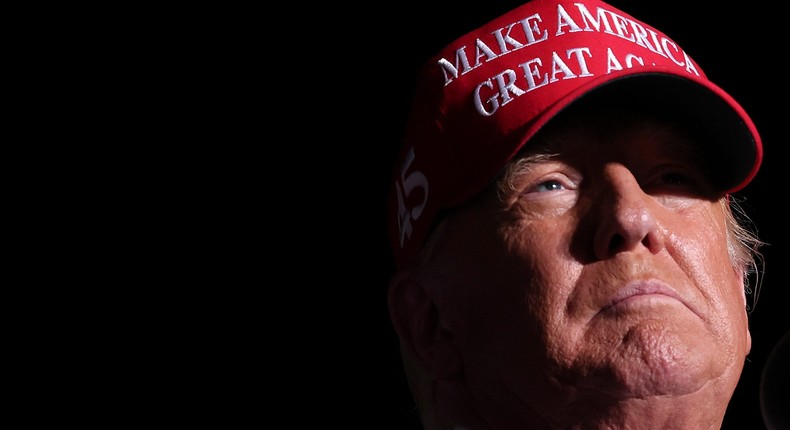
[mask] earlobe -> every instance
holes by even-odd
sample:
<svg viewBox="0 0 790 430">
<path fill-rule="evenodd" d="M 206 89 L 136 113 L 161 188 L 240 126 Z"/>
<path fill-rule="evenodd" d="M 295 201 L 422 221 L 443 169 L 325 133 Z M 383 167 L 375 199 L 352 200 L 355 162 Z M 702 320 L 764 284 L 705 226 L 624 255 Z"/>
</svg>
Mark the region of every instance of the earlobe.
<svg viewBox="0 0 790 430">
<path fill-rule="evenodd" d="M 748 355 L 751 351 L 752 344 L 752 340 L 750 332 L 750 330 L 747 326 L 746 333 L 746 354 Z"/>
<path fill-rule="evenodd" d="M 432 298 L 430 292 L 424 284 L 413 278 L 399 273 L 390 283 L 388 302 L 390 315 L 396 332 L 402 344 L 411 354 L 421 368 L 433 378 L 438 380 L 449 379 L 459 374 L 461 369 L 461 358 L 456 346 L 453 333 L 443 324 L 440 309 Z"/>
</svg>

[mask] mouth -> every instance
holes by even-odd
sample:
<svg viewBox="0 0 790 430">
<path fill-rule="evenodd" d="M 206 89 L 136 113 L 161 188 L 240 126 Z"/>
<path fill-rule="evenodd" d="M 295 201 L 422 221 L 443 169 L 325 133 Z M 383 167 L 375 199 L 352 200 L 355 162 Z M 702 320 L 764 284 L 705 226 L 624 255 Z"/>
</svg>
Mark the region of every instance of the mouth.
<svg viewBox="0 0 790 430">
<path fill-rule="evenodd" d="M 620 289 L 611 297 L 606 305 L 602 308 L 600 312 L 604 312 L 615 309 L 628 309 L 640 306 L 651 306 L 668 302 L 685 305 L 679 294 L 673 289 L 667 285 L 658 281 L 653 280 L 647 281 L 632 282 Z"/>
</svg>

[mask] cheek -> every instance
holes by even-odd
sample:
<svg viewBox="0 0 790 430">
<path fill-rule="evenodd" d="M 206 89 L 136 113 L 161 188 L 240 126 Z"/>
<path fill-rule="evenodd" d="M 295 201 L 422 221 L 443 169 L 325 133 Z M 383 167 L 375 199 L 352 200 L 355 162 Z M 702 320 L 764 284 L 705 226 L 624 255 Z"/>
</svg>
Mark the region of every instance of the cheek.
<svg viewBox="0 0 790 430">
<path fill-rule="evenodd" d="M 731 269 L 728 249 L 724 216 L 717 204 L 712 203 L 702 206 L 698 206 L 691 210 L 667 216 L 662 223 L 666 240 L 666 249 L 678 264 L 694 275 L 692 279 L 701 276 L 709 277 L 713 276 L 717 277 L 722 275 L 724 269 Z"/>
<path fill-rule="evenodd" d="M 468 223 L 463 231 L 459 232 L 440 255 L 455 255 L 451 260 L 445 260 L 443 275 L 445 286 L 443 300 L 452 311 L 450 318 L 453 326 L 470 349 L 492 349 L 501 354 L 512 353 L 508 348 L 521 348 L 523 343 L 535 336 L 525 336 L 525 331 L 534 332 L 540 340 L 543 336 L 536 327 L 544 326 L 564 309 L 568 293 L 580 270 L 569 255 L 568 242 L 572 231 L 567 223 L 514 222 L 510 221 L 497 228 L 468 227 L 481 224 Z"/>
<path fill-rule="evenodd" d="M 474 303 L 475 325 L 466 327 L 469 333 L 465 362 L 470 368 L 469 374 L 475 389 L 486 393 L 487 398 L 509 401 L 514 397 L 523 398 L 527 387 L 535 392 L 547 393 L 549 389 L 544 366 L 552 345 L 562 344 L 560 337 L 569 336 L 565 319 L 568 297 L 581 272 L 581 267 L 568 253 L 570 232 L 565 227 L 540 225 L 534 223 L 518 230 L 511 229 L 502 237 L 503 250 L 495 264 L 498 269 L 486 275 L 493 281 L 481 289 L 490 291 L 490 295 L 480 295 Z M 506 399 L 499 399 L 506 392 Z"/>
<path fill-rule="evenodd" d="M 569 246 L 573 231 L 571 223 L 543 223 L 534 222 L 520 224 L 515 228 L 510 228 L 500 236 L 503 249 L 501 257 L 496 263 L 497 270 L 489 275 L 495 280 L 490 286 L 497 289 L 497 295 L 503 292 L 496 304 L 484 298 L 480 301 L 491 306 L 482 310 L 492 320 L 499 321 L 500 325 L 492 329 L 501 343 L 496 347 L 504 349 L 511 347 L 521 348 L 525 342 L 531 342 L 530 351 L 539 350 L 549 342 L 552 336 L 550 329 L 563 323 L 568 299 L 581 273 L 582 267 L 570 254 Z"/>
<path fill-rule="evenodd" d="M 712 297 L 722 296 L 727 297 L 731 295 L 728 291 L 737 289 L 731 288 L 734 282 L 739 281 L 739 277 L 732 265 L 729 252 L 725 223 L 722 215 L 715 213 L 710 213 L 705 216 L 688 218 L 677 224 L 681 226 L 670 236 L 670 253 L 675 254 L 677 263 L 686 270 L 694 280 L 698 280 L 698 285 L 704 292 L 722 289 L 721 294 L 711 294 Z"/>
<path fill-rule="evenodd" d="M 724 341 L 739 344 L 748 344 L 748 324 L 746 310 L 745 293 L 742 274 L 733 267 L 729 252 L 723 215 L 715 212 L 704 217 L 699 217 L 697 221 L 684 223 L 684 229 L 671 236 L 669 249 L 678 263 L 699 290 L 707 305 L 707 322 L 714 333 L 719 333 Z"/>
<path fill-rule="evenodd" d="M 436 284 L 441 290 L 439 305 L 442 321 L 452 334 L 453 341 L 461 354 L 468 388 L 472 396 L 489 400 L 495 403 L 511 401 L 514 392 L 538 375 L 529 375 L 529 369 L 540 369 L 540 343 L 536 320 L 539 316 L 531 309 L 533 281 L 541 265 L 538 256 L 531 254 L 532 250 L 541 248 L 529 238 L 534 235 L 509 229 L 505 231 L 485 227 L 485 223 L 472 220 L 458 229 L 447 230 L 448 238 L 436 254 L 440 271 Z"/>
</svg>

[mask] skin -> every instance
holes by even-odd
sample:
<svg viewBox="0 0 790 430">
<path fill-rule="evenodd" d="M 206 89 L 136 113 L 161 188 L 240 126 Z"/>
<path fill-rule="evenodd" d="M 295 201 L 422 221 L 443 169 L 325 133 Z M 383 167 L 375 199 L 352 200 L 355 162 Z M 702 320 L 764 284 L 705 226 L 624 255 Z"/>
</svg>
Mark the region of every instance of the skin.
<svg viewBox="0 0 790 430">
<path fill-rule="evenodd" d="M 390 287 L 390 307 L 394 325 L 404 345 L 404 359 L 414 375 L 410 382 L 420 402 L 426 429 L 604 429 L 627 428 L 719 429 L 750 347 L 742 271 L 734 267 L 728 252 L 722 196 L 705 176 L 705 169 L 686 148 L 687 139 L 651 122 L 618 120 L 610 123 L 603 118 L 576 113 L 570 124 L 555 122 L 531 147 L 537 148 L 526 154 L 549 153 L 553 157 L 534 157 L 528 168 L 510 175 L 510 187 L 488 189 L 468 205 L 449 214 L 433 239 L 426 263 L 398 272 Z"/>
</svg>

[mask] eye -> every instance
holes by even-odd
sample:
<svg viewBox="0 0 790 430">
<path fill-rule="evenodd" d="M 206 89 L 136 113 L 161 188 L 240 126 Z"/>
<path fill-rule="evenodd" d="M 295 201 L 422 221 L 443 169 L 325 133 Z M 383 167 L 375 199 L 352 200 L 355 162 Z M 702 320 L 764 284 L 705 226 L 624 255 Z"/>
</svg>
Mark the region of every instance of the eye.
<svg viewBox="0 0 790 430">
<path fill-rule="evenodd" d="M 693 184 L 694 180 L 690 177 L 680 172 L 671 171 L 673 172 L 666 172 L 660 175 L 660 182 L 666 185 L 673 186 L 681 186 L 686 185 Z"/>
<path fill-rule="evenodd" d="M 554 180 L 548 180 L 538 184 L 533 188 L 532 192 L 538 192 L 538 193 L 550 191 L 556 191 L 564 189 L 565 187 L 560 181 Z"/>
<path fill-rule="evenodd" d="M 557 172 L 553 172 L 534 179 L 531 185 L 526 186 L 522 192 L 522 196 L 529 199 L 552 199 L 571 194 L 578 189 L 578 183 L 580 180 L 575 180 L 563 173 Z"/>
<path fill-rule="evenodd" d="M 536 204 L 557 206 L 559 204 L 565 205 L 564 201 L 568 199 L 574 199 L 582 179 L 581 172 L 566 162 L 555 157 L 550 158 L 544 157 L 535 159 L 517 166 L 509 180 L 510 189 L 518 193 L 518 199 Z"/>
<path fill-rule="evenodd" d="M 565 168 L 564 172 L 554 170 L 542 175 L 538 175 L 528 182 L 524 183 L 524 187 L 518 198 L 518 208 L 523 211 L 524 216 L 557 216 L 572 208 L 578 199 L 581 176 Z"/>
<path fill-rule="evenodd" d="M 644 184 L 644 189 L 649 192 L 656 194 L 681 194 L 686 195 L 691 194 L 696 195 L 701 192 L 702 185 L 700 181 L 700 177 L 692 171 L 678 166 L 666 166 L 653 175 L 651 180 Z"/>
</svg>

